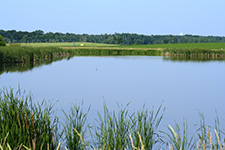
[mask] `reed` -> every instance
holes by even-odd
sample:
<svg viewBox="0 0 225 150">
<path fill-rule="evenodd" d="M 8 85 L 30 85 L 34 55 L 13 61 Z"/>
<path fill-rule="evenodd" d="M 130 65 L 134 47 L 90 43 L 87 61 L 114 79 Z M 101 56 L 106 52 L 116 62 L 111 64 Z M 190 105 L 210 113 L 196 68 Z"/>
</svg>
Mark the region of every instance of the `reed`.
<svg viewBox="0 0 225 150">
<path fill-rule="evenodd" d="M 179 49 L 166 49 L 161 51 L 163 56 L 165 55 L 169 56 L 173 58 L 175 57 L 176 58 L 181 58 L 198 59 L 221 59 L 225 57 L 225 51 L 223 50 L 217 49 L 219 50 L 205 49 L 187 49 L 181 48 Z"/>
<path fill-rule="evenodd" d="M 225 138 L 224 138 L 222 138 L 222 134 L 224 137 L 225 133 L 225 132 L 220 129 L 220 126 L 219 119 L 218 115 L 216 115 L 214 127 L 207 126 L 204 118 L 204 114 L 200 113 L 199 114 L 201 118 L 200 121 L 200 134 L 198 134 L 198 138 L 199 142 L 198 141 L 199 148 L 206 149 L 215 150 L 213 149 L 220 150 L 224 150 L 225 148 Z M 216 134 L 213 136 L 212 133 Z M 214 137 L 214 139 L 212 138 Z"/>
<path fill-rule="evenodd" d="M 27 96 L 24 96 L 24 93 L 19 90 L 14 93 L 13 89 L 7 90 L 1 90 L 0 105 L 0 139 L 7 137 L 6 141 L 10 146 L 15 147 L 19 147 L 21 143 L 27 146 L 32 149 L 46 149 L 49 144 L 50 149 L 54 149 L 56 146 L 54 142 L 53 142 L 56 135 L 54 129 L 56 125 L 57 121 L 53 118 L 53 104 L 47 104 L 46 100 L 39 104 L 33 103 L 31 95 Z"/>
<path fill-rule="evenodd" d="M 107 106 L 104 103 L 104 112 L 102 116 L 99 112 L 98 115 L 98 125 L 95 129 L 94 136 L 97 144 L 95 145 L 98 149 L 104 147 L 107 149 L 131 149 L 135 147 L 138 149 L 143 149 L 143 144 L 146 149 L 153 149 L 153 146 L 162 141 L 161 136 L 157 132 L 160 123 L 164 113 L 160 114 L 161 108 L 162 106 L 159 107 L 155 114 L 153 110 L 149 111 L 145 109 L 138 111 L 135 113 L 129 113 L 127 107 L 119 107 L 119 110 L 110 112 Z M 132 142 L 130 141 L 132 138 Z"/>
<path fill-rule="evenodd" d="M 155 145 L 160 146 L 163 144 L 163 140 L 161 134 L 160 136 L 158 130 L 161 120 L 162 120 L 165 109 L 164 107 L 163 109 L 161 104 L 158 109 L 154 113 L 154 109 L 148 110 L 144 107 L 146 106 L 144 104 L 143 108 L 136 113 L 135 118 L 133 124 L 132 133 L 131 133 L 134 140 L 134 146 L 140 148 L 140 150 L 143 144 L 146 149 L 153 149 L 153 147 L 156 148 Z M 142 138 L 142 144 L 141 142 L 140 136 Z"/>
<path fill-rule="evenodd" d="M 96 127 L 95 128 L 94 136 L 93 136 L 95 139 L 97 144 L 94 146 L 98 148 L 98 149 L 104 147 L 107 149 L 123 149 L 127 146 L 129 145 L 129 131 L 131 127 L 132 129 L 132 122 L 133 114 L 130 115 L 128 112 L 127 107 L 123 108 L 120 108 L 117 113 L 115 111 L 111 112 L 110 112 L 108 108 L 104 103 L 104 108 L 103 117 L 98 111 L 98 117 L 97 122 L 98 120 L 98 126 Z"/>
<path fill-rule="evenodd" d="M 14 46 L 8 46 L 6 47 L 0 47 L 0 63 L 24 63 L 39 62 L 43 61 L 52 60 L 53 58 L 62 57 L 67 57 L 71 51 L 69 50 L 64 50 L 60 48 L 54 47 L 32 47 L 18 46 L 12 47 Z"/>
<path fill-rule="evenodd" d="M 70 149 L 77 149 L 82 150 L 87 148 L 88 144 L 85 140 L 87 127 L 85 127 L 87 118 L 87 115 L 90 109 L 90 107 L 89 107 L 87 112 L 84 113 L 81 106 L 79 106 L 75 104 L 73 104 L 68 114 L 63 110 L 64 115 L 65 117 L 64 130 L 66 141 L 66 147 L 68 147 Z"/>
<path fill-rule="evenodd" d="M 198 140 L 194 139 L 194 134 L 190 139 L 188 136 L 188 129 L 187 122 L 183 121 L 183 132 L 180 127 L 176 122 L 175 124 L 175 128 L 171 127 L 173 126 L 168 125 L 168 128 L 169 132 L 162 132 L 167 136 L 169 147 L 169 149 L 180 150 L 188 150 L 186 149 L 190 150 L 194 148 L 197 141 Z"/>
<path fill-rule="evenodd" d="M 65 149 L 79 149 L 83 150 L 90 149 L 117 149 L 148 150 L 165 148 L 167 143 L 169 145 L 168 149 L 181 150 L 201 149 L 204 150 L 221 150 L 225 149 L 225 133 L 220 127 L 220 123 L 218 114 L 215 119 L 215 123 L 213 127 L 207 125 L 203 114 L 199 112 L 200 120 L 199 127 L 193 135 L 194 136 L 189 137 L 187 122 L 184 119 L 182 128 L 176 122 L 174 127 L 168 125 L 168 131 L 159 131 L 159 127 L 162 120 L 165 109 L 160 105 L 156 110 L 152 109 L 148 110 L 145 106 L 141 109 L 131 113 L 128 108 L 129 104 L 124 107 L 118 104 L 118 110 L 110 111 L 106 105 L 106 104 L 103 105 L 104 109 L 103 113 L 98 112 L 97 124 L 94 126 L 87 124 L 87 116 L 90 109 L 89 106 L 87 111 L 83 111 L 83 104 L 81 105 L 73 104 L 71 108 L 68 112 L 64 111 L 65 119 L 63 122 L 64 127 L 63 132 L 58 130 L 59 120 L 54 115 L 54 105 L 43 100 L 42 103 L 34 103 L 32 99 L 32 95 L 25 96 L 25 92 L 21 92 L 21 90 L 15 91 L 12 89 L 2 89 L 0 95 L 0 150 L 8 150 L 12 149 L 19 150 L 25 149 L 30 150 L 41 149 L 45 150 L 46 149 L 56 150 L 63 149 L 61 146 L 60 139 L 65 145 Z M 91 134 L 92 138 L 90 142 L 86 140 L 88 134 Z M 59 138 L 62 133 L 65 139 Z"/>
</svg>

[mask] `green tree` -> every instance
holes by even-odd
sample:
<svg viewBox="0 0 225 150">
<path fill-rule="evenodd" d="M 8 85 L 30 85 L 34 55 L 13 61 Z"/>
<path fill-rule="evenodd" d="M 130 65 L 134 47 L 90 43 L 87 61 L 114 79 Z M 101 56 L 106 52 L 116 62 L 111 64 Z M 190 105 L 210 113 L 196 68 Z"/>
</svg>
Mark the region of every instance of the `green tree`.
<svg viewBox="0 0 225 150">
<path fill-rule="evenodd" d="M 0 46 L 5 46 L 6 44 L 6 42 L 4 41 L 2 36 L 0 34 Z"/>
<path fill-rule="evenodd" d="M 169 42 L 169 40 L 168 39 L 164 39 L 163 42 L 163 44 L 168 44 Z"/>
</svg>

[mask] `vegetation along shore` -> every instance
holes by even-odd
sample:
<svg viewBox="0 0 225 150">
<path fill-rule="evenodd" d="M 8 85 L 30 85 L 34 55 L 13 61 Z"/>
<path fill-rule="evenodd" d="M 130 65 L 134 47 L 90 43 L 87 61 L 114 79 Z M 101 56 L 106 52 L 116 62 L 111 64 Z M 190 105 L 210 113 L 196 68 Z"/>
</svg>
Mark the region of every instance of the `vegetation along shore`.
<svg viewBox="0 0 225 150">
<path fill-rule="evenodd" d="M 80 42 L 82 43 L 36 43 L 6 44 L 6 46 L 0 46 L 0 63 L 32 63 L 48 61 L 53 59 L 71 57 L 76 55 L 79 56 L 83 56 L 87 55 L 98 56 L 123 55 L 137 55 L 160 56 L 181 57 L 186 58 L 200 58 L 198 59 L 209 58 L 207 59 L 213 58 L 220 59 L 225 57 L 225 43 L 195 43 L 189 44 L 191 43 L 181 44 L 167 44 L 145 45 L 135 45 L 125 46 L 109 44 L 90 43 L 86 43 Z"/>
<path fill-rule="evenodd" d="M 160 130 L 160 123 L 162 122 L 165 110 L 162 105 L 155 109 L 150 109 L 143 106 L 143 108 L 132 113 L 127 106 L 120 106 L 117 111 L 110 110 L 104 103 L 104 112 L 97 115 L 95 125 L 87 124 L 88 114 L 91 107 L 75 104 L 71 105 L 71 109 L 66 111 L 62 110 L 64 114 L 64 121 L 57 116 L 57 112 L 54 107 L 54 103 L 45 100 L 40 103 L 34 102 L 32 95 L 20 90 L 14 91 L 16 90 L 4 88 L 6 89 L 1 89 L 0 98 L 0 140 L 0 149 L 8 150 L 13 149 L 17 150 L 24 149 L 31 150 L 40 149 L 49 149 L 53 150 L 66 149 L 78 149 L 82 150 L 89 149 L 137 149 L 141 150 L 164 149 L 175 150 L 186 149 L 190 150 L 195 149 L 209 149 L 211 150 L 224 148 L 224 133 L 222 129 L 220 129 L 219 118 L 220 117 L 216 116 L 214 127 L 209 127 L 205 121 L 204 115 L 200 113 L 200 122 L 196 131 L 191 137 L 187 127 L 188 124 L 185 120 L 182 125 L 176 123 L 173 125 L 168 125 L 168 129 L 165 131 Z"/>
</svg>

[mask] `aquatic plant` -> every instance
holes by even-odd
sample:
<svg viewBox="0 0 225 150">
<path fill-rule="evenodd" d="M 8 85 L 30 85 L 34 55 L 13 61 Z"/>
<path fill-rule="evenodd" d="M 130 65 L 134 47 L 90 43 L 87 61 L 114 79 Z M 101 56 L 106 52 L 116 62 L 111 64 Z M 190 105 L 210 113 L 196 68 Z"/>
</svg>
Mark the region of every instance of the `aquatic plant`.
<svg viewBox="0 0 225 150">
<path fill-rule="evenodd" d="M 135 148 L 141 149 L 144 144 L 145 149 L 153 149 L 153 146 L 162 141 L 161 136 L 157 132 L 160 123 L 163 116 L 160 111 L 162 106 L 159 107 L 155 114 L 153 110 L 147 111 L 143 106 L 143 110 L 137 111 L 137 113 L 129 113 L 127 107 L 122 107 L 120 106 L 118 112 L 114 111 L 110 112 L 107 106 L 104 103 L 104 111 L 102 116 L 99 112 L 98 115 L 98 124 L 95 129 L 94 136 L 95 140 L 97 141 L 95 147 L 100 148 L 104 147 L 107 149 L 132 149 L 132 147 L 137 147 Z M 132 143 L 131 141 L 132 138 Z"/>
<path fill-rule="evenodd" d="M 170 149 L 179 150 L 186 150 L 186 149 L 190 150 L 194 148 L 195 146 L 195 144 L 197 140 L 195 139 L 194 138 L 194 133 L 193 135 L 190 139 L 188 136 L 188 129 L 187 122 L 183 121 L 183 132 L 181 129 L 178 123 L 175 123 L 175 128 L 171 127 L 173 126 L 168 125 L 169 134 L 168 132 L 162 132 L 167 136 L 169 147 Z"/>
<path fill-rule="evenodd" d="M 4 89 L 6 90 L 1 90 L 0 103 L 0 139 L 7 137 L 6 141 L 10 146 L 15 147 L 19 147 L 21 143 L 27 146 L 32 149 L 36 148 L 37 149 L 47 149 L 48 146 L 50 149 L 54 149 L 56 146 L 53 139 L 57 136 L 57 131 L 54 129 L 57 125 L 57 121 L 54 117 L 53 105 L 50 103 L 49 105 L 45 100 L 40 104 L 33 103 L 31 95 L 25 96 L 24 97 L 24 93 L 19 90 L 14 93 L 14 89 Z"/>
<path fill-rule="evenodd" d="M 154 109 L 148 110 L 145 108 L 145 104 L 142 109 L 138 111 L 137 112 L 134 119 L 132 131 L 131 133 L 133 138 L 134 144 L 134 146 L 140 148 L 144 145 L 145 149 L 153 149 L 153 148 L 155 145 L 160 146 L 163 144 L 163 140 L 161 135 L 159 135 L 158 129 L 160 124 L 162 120 L 165 109 L 164 107 L 162 111 L 162 105 L 160 105 L 158 109 L 154 113 Z M 140 139 L 141 136 L 142 140 Z"/>
<path fill-rule="evenodd" d="M 86 148 L 88 145 L 88 144 L 85 140 L 84 141 L 87 128 L 87 126 L 85 127 L 86 122 L 87 118 L 87 115 L 90 109 L 90 106 L 86 113 L 83 112 L 82 107 L 77 105 L 78 104 L 72 104 L 72 106 L 69 112 L 69 116 L 63 109 L 63 112 L 65 117 L 64 130 L 66 142 L 66 147 L 68 147 L 70 149 L 77 149 L 81 150 Z"/>
</svg>

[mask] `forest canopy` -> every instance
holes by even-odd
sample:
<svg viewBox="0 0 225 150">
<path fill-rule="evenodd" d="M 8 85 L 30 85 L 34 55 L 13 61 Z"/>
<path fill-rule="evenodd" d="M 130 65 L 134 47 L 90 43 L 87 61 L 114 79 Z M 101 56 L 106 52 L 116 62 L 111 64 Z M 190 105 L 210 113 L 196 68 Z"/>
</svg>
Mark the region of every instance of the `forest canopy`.
<svg viewBox="0 0 225 150">
<path fill-rule="evenodd" d="M 192 35 L 188 35 L 188 34 L 180 36 L 181 35 L 145 35 L 125 33 L 104 34 L 96 35 L 81 34 L 67 33 L 61 33 L 57 32 L 55 33 L 51 32 L 45 33 L 41 30 L 37 30 L 32 32 L 22 31 L 10 30 L 6 31 L 4 30 L 0 30 L 0 35 L 4 37 L 4 41 L 8 43 L 38 43 L 65 42 L 89 42 L 98 43 L 115 44 L 128 45 L 132 45 L 137 44 L 135 45 L 157 44 L 182 43 L 222 43 L 220 42 L 224 43 L 225 41 L 225 37 L 215 36 L 206 36 Z"/>
</svg>

